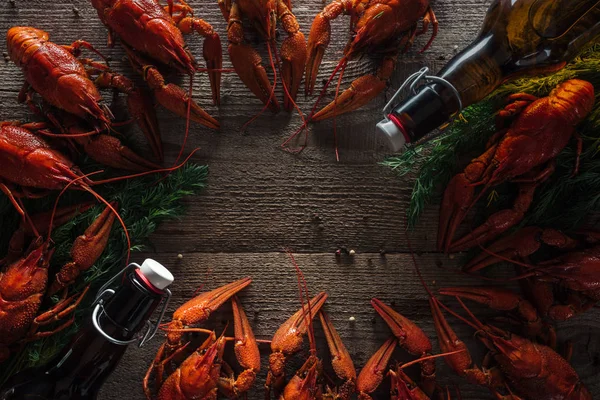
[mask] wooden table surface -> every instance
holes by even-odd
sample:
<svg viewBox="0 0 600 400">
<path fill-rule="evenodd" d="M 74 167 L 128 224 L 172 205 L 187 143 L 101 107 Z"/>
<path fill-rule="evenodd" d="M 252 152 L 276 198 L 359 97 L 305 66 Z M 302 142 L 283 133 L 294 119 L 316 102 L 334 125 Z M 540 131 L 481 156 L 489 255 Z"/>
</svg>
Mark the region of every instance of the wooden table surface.
<svg viewBox="0 0 600 400">
<path fill-rule="evenodd" d="M 312 292 L 327 291 L 330 296 L 326 308 L 359 369 L 391 333 L 368 303 L 375 296 L 387 302 L 424 329 L 435 340 L 435 334 L 425 292 L 415 276 L 404 233 L 404 212 L 411 193 L 411 178 L 398 178 L 392 171 L 378 164 L 390 151 L 375 133 L 375 123 L 379 120 L 383 104 L 408 74 L 427 64 L 434 72 L 474 38 L 490 0 L 441 0 L 431 2 L 440 22 L 440 32 L 431 49 L 421 56 L 415 51 L 426 42 L 420 37 L 414 50 L 401 57 L 387 93 L 355 113 L 337 119 L 340 162 L 335 161 L 331 121 L 313 125 L 309 131 L 310 145 L 302 154 L 294 155 L 282 151 L 279 144 L 299 126 L 299 116 L 282 112 L 275 116 L 268 113 L 257 119 L 244 135 L 240 127 L 263 106 L 232 73 L 223 77 L 221 108 L 212 107 L 206 76 L 197 75 L 194 93 L 195 99 L 222 122 L 218 133 L 193 124 L 188 148 L 202 147 L 193 160 L 211 165 L 207 189 L 199 196 L 188 199 L 189 212 L 182 220 L 162 226 L 152 238 L 153 250 L 133 256 L 137 262 L 150 255 L 170 268 L 176 277 L 171 310 L 190 298 L 198 287 L 213 288 L 244 276 L 252 276 L 253 284 L 240 295 L 258 338 L 269 339 L 279 325 L 299 307 L 296 274 L 283 248 L 292 248 Z M 3 0 L 0 5 L 0 31 L 15 25 L 30 25 L 47 30 L 55 42 L 66 44 L 84 38 L 112 57 L 112 67 L 134 78 L 120 48 L 106 48 L 107 33 L 87 0 Z M 573 365 L 595 396 L 600 396 L 600 345 L 600 310 L 595 309 L 557 328 L 561 339 L 574 341 Z M 431 206 L 410 238 L 427 282 L 433 286 L 483 283 L 451 271 L 461 261 L 434 252 L 437 206 Z M 144 348 L 131 347 L 101 393 L 100 399 L 142 399 L 141 379 L 161 341 L 159 337 Z M 15 100 L 23 80 L 20 70 L 10 62 L 0 63 L 0 110 L 2 120 L 30 119 L 29 111 Z M 349 36 L 347 16 L 333 23 L 333 38 L 320 71 L 317 88 L 332 71 Z M 178 153 L 186 122 L 159 108 L 158 112 L 168 161 Z M 438 361 L 438 377 L 441 384 L 459 384 L 464 399 L 492 398 L 487 390 L 467 384 Z M 190 5 L 218 31 L 226 45 L 226 26 L 215 2 L 191 0 Z M 315 15 L 325 5 L 321 0 L 297 0 L 293 8 L 305 35 Z M 473 331 L 456 320 L 451 320 L 460 337 L 468 342 L 477 364 L 481 364 L 482 346 L 473 339 Z M 373 72 L 376 65 L 371 59 L 350 62 L 342 88 L 359 75 Z M 232 316 L 228 304 L 207 325 L 220 330 Z M 264 348 L 261 376 L 250 398 L 261 398 L 269 348 Z M 201 58 L 201 37 L 187 37 L 191 52 Z M 320 326 L 315 327 L 321 356 L 329 359 Z M 315 98 L 299 97 L 299 106 L 308 113 Z M 355 249 L 356 255 L 334 256 L 339 248 Z M 290 372 L 300 364 L 307 351 L 290 361 Z M 396 358 L 404 362 L 412 358 L 399 350 Z M 474 306 L 477 315 L 491 315 L 487 310 Z M 186 87 L 188 78 L 172 78 Z M 265 58 L 265 43 L 256 43 Z M 227 54 L 224 67 L 231 67 Z M 387 398 L 384 391 L 377 398 Z M 278 86 L 277 97 L 283 99 Z"/>
</svg>

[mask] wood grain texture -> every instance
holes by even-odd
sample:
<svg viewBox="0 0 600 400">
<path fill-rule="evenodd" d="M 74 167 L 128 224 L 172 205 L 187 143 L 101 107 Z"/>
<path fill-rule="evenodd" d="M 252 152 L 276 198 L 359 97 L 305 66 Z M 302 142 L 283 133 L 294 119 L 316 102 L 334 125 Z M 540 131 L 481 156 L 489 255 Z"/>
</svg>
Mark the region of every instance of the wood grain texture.
<svg viewBox="0 0 600 400">
<path fill-rule="evenodd" d="M 210 289 L 243 276 L 252 276 L 255 282 L 240 296 L 259 338 L 268 339 L 285 319 L 299 307 L 295 273 L 287 256 L 282 252 L 283 246 L 292 248 L 313 292 L 324 290 L 330 295 L 326 308 L 359 368 L 390 333 L 368 303 L 374 295 L 390 303 L 435 338 L 425 293 L 415 276 L 404 231 L 404 214 L 411 192 L 410 177 L 399 179 L 392 171 L 378 164 L 389 153 L 386 144 L 374 132 L 384 102 L 407 76 L 425 64 L 435 71 L 473 39 L 490 0 L 441 0 L 431 1 L 440 23 L 440 33 L 432 48 L 421 56 L 416 52 L 427 40 L 421 37 L 413 50 L 401 58 L 386 94 L 362 109 L 337 120 L 340 163 L 334 160 L 332 122 L 325 122 L 309 127 L 309 148 L 296 156 L 283 151 L 278 147 L 301 123 L 295 114 L 262 115 L 244 134 L 239 129 L 261 106 L 234 74 L 224 75 L 221 108 L 211 106 L 207 78 L 199 73 L 194 83 L 194 95 L 198 102 L 222 122 L 221 132 L 213 132 L 193 124 L 187 148 L 201 147 L 193 161 L 210 164 L 209 187 L 203 194 L 188 201 L 189 214 L 177 222 L 163 225 L 153 237 L 153 252 L 135 257 L 138 261 L 149 255 L 164 263 L 175 272 L 177 283 L 171 310 L 186 301 L 200 285 Z M 111 66 L 142 84 L 123 59 L 121 48 L 107 49 L 106 32 L 87 0 L 17 0 L 0 4 L 0 30 L 16 25 L 31 25 L 48 30 L 53 41 L 66 44 L 83 37 L 112 58 Z M 560 338 L 574 341 L 575 351 L 573 363 L 587 386 L 599 397 L 600 350 L 597 336 L 600 332 L 600 312 L 594 310 L 559 327 Z M 434 205 L 426 210 L 421 223 L 411 237 L 427 282 L 434 286 L 465 284 L 465 278 L 451 270 L 461 261 L 433 253 L 438 210 Z M 156 340 L 142 349 L 131 347 L 100 395 L 101 400 L 142 399 L 141 379 L 161 340 Z M 22 82 L 22 74 L 11 62 L 0 63 L 0 119 L 30 119 L 27 108 L 15 101 Z M 158 111 L 168 162 L 176 158 L 186 123 L 159 107 Z M 346 16 L 334 22 L 332 43 L 326 54 L 317 83 L 318 90 L 334 68 L 348 36 Z M 469 385 L 448 371 L 443 362 L 438 362 L 440 384 L 460 384 L 463 399 L 492 398 L 486 390 Z M 191 0 L 190 4 L 226 39 L 226 26 L 215 2 Z M 325 4 L 320 0 L 296 0 L 293 9 L 306 35 L 314 16 Z M 365 58 L 349 63 L 342 88 L 359 75 L 375 71 L 377 61 Z M 458 334 L 468 342 L 478 364 L 482 356 L 482 346 L 472 339 L 473 331 L 453 319 Z M 220 330 L 232 316 L 228 305 L 206 324 Z M 268 351 L 265 347 L 261 377 L 249 399 L 261 399 Z M 191 35 L 187 40 L 192 53 L 201 56 L 201 38 Z M 339 248 L 356 249 L 357 256 L 336 258 L 334 251 Z M 298 104 L 307 113 L 316 97 L 299 96 Z M 317 324 L 318 351 L 327 359 L 322 332 Z M 144 145 L 137 128 L 131 126 L 130 133 L 142 152 Z M 249 30 L 248 36 L 266 60 L 266 49 Z M 306 352 L 290 361 L 290 373 L 301 364 Z M 169 79 L 186 87 L 188 78 L 174 76 Z M 489 311 L 475 306 L 476 315 L 491 316 Z M 397 358 L 403 362 L 411 358 L 400 351 Z M 384 387 L 377 398 L 386 398 Z M 232 66 L 225 55 L 225 67 Z M 282 99 L 280 87 L 276 95 Z"/>
</svg>

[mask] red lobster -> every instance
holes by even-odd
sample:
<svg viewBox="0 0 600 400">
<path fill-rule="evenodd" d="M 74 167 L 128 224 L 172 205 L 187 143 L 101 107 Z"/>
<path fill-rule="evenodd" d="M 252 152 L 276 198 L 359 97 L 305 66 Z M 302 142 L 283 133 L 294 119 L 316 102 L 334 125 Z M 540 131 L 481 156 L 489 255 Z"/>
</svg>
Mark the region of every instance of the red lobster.
<svg viewBox="0 0 600 400">
<path fill-rule="evenodd" d="M 214 103 L 219 106 L 222 59 L 222 51 L 220 37 L 207 22 L 193 16 L 193 11 L 184 0 L 169 0 L 166 9 L 156 0 L 91 0 L 91 4 L 97 11 L 99 18 L 109 31 L 109 45 L 113 45 L 115 36 L 119 38 L 133 66 L 143 77 L 152 91 L 158 103 L 178 115 L 194 121 L 212 129 L 219 129 L 219 123 L 196 103 L 191 97 L 193 75 L 198 69 L 196 62 L 186 47 L 182 34 L 189 34 L 196 32 L 205 38 L 203 52 L 207 67 Z M 168 67 L 190 76 L 190 86 L 188 94 L 180 87 L 171 83 L 167 84 L 159 69 L 163 67 Z"/>
<path fill-rule="evenodd" d="M 351 15 L 352 38 L 347 45 L 342 57 L 330 79 L 341 69 L 340 81 L 348 61 L 366 53 L 381 53 L 383 57 L 376 75 L 365 75 L 352 82 L 351 86 L 334 99 L 331 103 L 312 116 L 312 120 L 318 121 L 330 118 L 356 109 L 366 104 L 383 91 L 395 68 L 397 55 L 411 46 L 416 36 L 426 33 L 431 23 L 433 27 L 433 35 L 422 51 L 430 46 L 438 31 L 438 22 L 427 0 L 365 0 L 359 1 L 335 0 L 328 5 L 314 19 L 308 39 L 308 59 L 306 65 L 305 91 L 307 95 L 313 92 L 319 67 L 330 40 L 330 21 L 345 13 Z M 423 17 L 423 29 L 417 30 L 417 23 Z"/>
<path fill-rule="evenodd" d="M 87 230 L 75 240 L 71 253 L 73 261 L 63 266 L 53 281 L 51 292 L 47 292 L 48 270 L 53 251 L 49 245 L 50 233 L 46 242 L 41 236 L 34 240 L 26 254 L 10 264 L 4 271 L 0 272 L 0 362 L 9 357 L 11 346 L 49 336 L 71 325 L 74 321 L 73 312 L 87 292 L 87 288 L 78 296 L 66 298 L 66 290 L 63 299 L 46 311 L 39 313 L 45 295 L 50 295 L 72 283 L 81 270 L 85 270 L 95 263 L 105 249 L 114 218 L 113 209 L 117 205 L 113 204 L 112 209 L 107 207 Z M 52 330 L 40 331 L 39 328 L 56 322 L 62 323 Z M 48 226 L 53 226 L 53 217 L 51 216 Z M 68 320 L 63 321 L 68 315 L 72 315 Z M 33 219 L 43 220 L 45 216 Z"/>
<path fill-rule="evenodd" d="M 553 160 L 566 146 L 573 136 L 578 140 L 577 155 L 581 153 L 582 141 L 576 133 L 576 126 L 584 120 L 591 111 L 595 101 L 594 88 L 592 84 L 583 80 L 572 79 L 558 85 L 547 97 L 541 98 L 522 93 L 511 95 L 509 99 L 510 103 L 499 114 L 500 119 L 516 118 L 507 130 L 502 130 L 492 137 L 485 153 L 471 162 L 464 171 L 453 178 L 446 189 L 441 206 L 437 246 L 440 251 L 461 251 L 488 242 L 522 220 L 532 201 L 535 188 L 552 174 L 554 167 Z M 490 216 L 486 222 L 459 240 L 454 241 L 456 230 L 476 201 L 490 188 L 506 181 L 520 183 L 520 191 L 512 209 L 502 210 Z M 475 197 L 476 186 L 484 187 Z M 578 168 L 576 164 L 575 174 Z"/>
<path fill-rule="evenodd" d="M 474 365 L 465 344 L 458 338 L 446 320 L 440 308 L 441 304 L 435 297 L 429 297 L 440 348 L 444 353 L 463 349 L 463 353 L 445 356 L 446 363 L 457 373 L 472 383 L 487 386 L 498 399 L 513 400 L 525 399 L 538 400 L 563 399 L 575 400 L 592 399 L 591 395 L 580 380 L 576 372 L 566 360 L 548 346 L 539 344 L 489 325 L 485 325 L 476 319 L 458 297 L 460 304 L 468 311 L 472 322 L 451 311 L 455 316 L 472 327 L 477 331 L 477 337 L 490 351 L 491 358 L 496 361 L 497 367 L 488 368 L 485 364 L 482 369 Z M 497 391 L 502 388 L 509 388 L 510 395 L 502 395 Z"/>
<path fill-rule="evenodd" d="M 571 318 L 593 307 L 600 299 L 600 244 L 582 248 L 579 242 L 554 229 L 544 229 L 536 227 L 526 227 L 509 236 L 503 238 L 492 244 L 482 253 L 465 266 L 466 272 L 474 272 L 479 271 L 488 266 L 504 261 L 513 262 L 517 265 L 522 267 L 525 290 L 541 314 L 557 321 L 563 321 Z M 554 258 L 532 265 L 523 262 L 530 256 L 537 252 L 543 244 L 565 250 L 565 253 Z M 569 294 L 565 304 L 555 304 L 553 285 L 568 290 Z"/>
<path fill-rule="evenodd" d="M 33 101 L 33 94 L 37 93 L 50 105 L 89 122 L 94 126 L 95 133 L 111 127 L 112 114 L 106 105 L 101 103 L 102 98 L 98 88 L 111 88 L 127 94 L 129 112 L 141 128 L 158 157 L 162 157 L 162 153 L 158 152 L 160 141 L 155 112 L 151 104 L 145 99 L 140 90 L 135 88 L 132 82 L 123 76 L 110 72 L 107 66 L 88 59 L 76 58 L 82 47 L 97 51 L 87 42 L 80 40 L 69 46 L 61 46 L 49 41 L 49 34 L 33 27 L 13 27 L 7 31 L 7 45 L 11 60 L 22 69 L 25 76 L 25 84 L 19 95 L 19 101 L 26 102 L 34 113 L 45 114 Z M 136 155 L 116 138 L 103 134 L 98 134 L 92 139 L 80 130 L 73 135 L 91 157 L 112 167 L 139 170 L 148 170 L 155 167 Z M 51 113 L 46 114 L 57 127 L 63 128 L 62 123 Z M 94 83 L 90 78 L 91 73 L 100 74 Z"/>
<path fill-rule="evenodd" d="M 248 320 L 240 303 L 234 295 L 252 283 L 250 278 L 244 278 L 208 292 L 203 293 L 186 302 L 174 312 L 172 321 L 163 328 L 167 333 L 167 340 L 160 348 L 148 370 L 144 379 L 144 391 L 148 400 L 153 397 L 149 383 L 152 373 L 155 372 L 155 382 L 159 389 L 156 398 L 162 400 L 181 400 L 203 398 L 216 398 L 218 390 L 230 398 L 236 398 L 250 389 L 253 385 L 260 368 L 260 356 L 258 346 Z M 204 322 L 214 312 L 231 298 L 234 317 L 235 338 L 234 336 L 236 357 L 244 370 L 236 379 L 232 370 L 222 359 L 225 344 L 228 339 L 223 336 L 217 339 L 214 332 L 201 328 L 189 327 Z M 164 371 L 177 356 L 184 351 L 187 345 L 183 343 L 185 332 L 201 332 L 209 334 L 209 338 L 193 353 L 163 382 Z M 222 366 L 227 369 L 222 372 Z"/>
<path fill-rule="evenodd" d="M 307 55 L 305 36 L 300 32 L 298 23 L 292 11 L 291 0 L 219 0 L 218 3 L 224 17 L 228 22 L 228 35 L 230 59 L 237 73 L 246 86 L 267 106 L 275 113 L 279 110 L 278 102 L 273 95 L 274 87 L 270 84 L 265 70 L 261 63 L 261 58 L 257 51 L 244 42 L 244 31 L 241 17 L 245 16 L 253 22 L 260 35 L 266 40 L 273 68 L 274 64 L 271 52 L 275 47 L 277 20 L 281 22 L 283 28 L 288 36 L 284 41 L 281 48 L 282 66 L 282 79 L 285 93 L 284 108 L 288 111 L 292 111 L 302 78 Z"/>
</svg>

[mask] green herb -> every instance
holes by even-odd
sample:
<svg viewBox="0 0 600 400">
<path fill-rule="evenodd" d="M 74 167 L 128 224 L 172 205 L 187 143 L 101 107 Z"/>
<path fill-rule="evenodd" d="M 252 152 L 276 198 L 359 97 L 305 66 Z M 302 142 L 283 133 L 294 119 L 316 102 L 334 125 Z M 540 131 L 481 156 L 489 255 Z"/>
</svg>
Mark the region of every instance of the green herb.
<svg viewBox="0 0 600 400">
<path fill-rule="evenodd" d="M 118 210 L 128 228 L 133 251 L 142 251 L 147 244 L 147 238 L 161 222 L 181 216 L 184 212 L 182 198 L 200 191 L 205 185 L 208 170 L 206 166 L 188 164 L 161 180 L 162 175 L 153 175 L 112 184 L 94 187 L 106 200 L 118 202 Z M 65 330 L 50 337 L 30 343 L 1 365 L 0 384 L 13 374 L 25 368 L 45 364 L 65 345 L 80 326 L 82 317 L 89 314 L 89 307 L 98 288 L 124 266 L 127 251 L 124 233 L 121 226 L 115 221 L 106 250 L 92 268 L 81 275 L 79 281 L 70 289 L 69 295 L 80 293 L 88 284 L 92 286 L 86 298 L 75 314 L 75 323 Z M 54 230 L 52 235 L 55 251 L 51 262 L 50 277 L 63 265 L 70 260 L 70 252 L 74 239 L 81 234 L 104 209 L 103 205 L 99 204 Z M 18 226 L 19 218 L 5 196 L 0 201 L 0 219 L 2 226 L 0 233 L 0 254 L 5 254 L 10 237 Z M 56 196 L 50 196 L 46 198 L 25 201 L 26 210 L 31 214 L 52 208 Z M 88 193 L 77 191 L 68 191 L 60 201 L 60 206 L 94 200 Z M 59 298 L 55 297 L 46 301 L 45 308 L 57 302 Z M 86 169 L 95 167 L 88 163 Z"/>
<path fill-rule="evenodd" d="M 494 121 L 495 114 L 503 105 L 504 100 L 509 94 L 523 92 L 542 97 L 563 81 L 575 78 L 587 80 L 596 87 L 596 106 L 586 121 L 579 126 L 578 131 L 584 140 L 584 149 L 581 159 L 580 173 L 576 177 L 571 177 L 575 161 L 574 146 L 566 148 L 557 159 L 557 170 L 548 181 L 537 189 L 534 202 L 524 222 L 528 224 L 536 224 L 568 229 L 578 225 L 589 211 L 597 210 L 600 205 L 600 161 L 597 156 L 600 149 L 600 45 L 595 45 L 558 72 L 548 76 L 520 79 L 502 86 L 484 100 L 463 110 L 461 119 L 455 121 L 440 137 L 410 148 L 400 155 L 389 158 L 382 164 L 395 170 L 401 176 L 414 174 L 415 180 L 410 203 L 407 211 L 409 227 L 414 227 L 426 205 L 437 200 L 452 176 L 464 168 L 465 157 L 478 157 L 485 149 L 486 143 L 496 131 Z M 483 202 L 489 200 L 483 195 Z"/>
</svg>

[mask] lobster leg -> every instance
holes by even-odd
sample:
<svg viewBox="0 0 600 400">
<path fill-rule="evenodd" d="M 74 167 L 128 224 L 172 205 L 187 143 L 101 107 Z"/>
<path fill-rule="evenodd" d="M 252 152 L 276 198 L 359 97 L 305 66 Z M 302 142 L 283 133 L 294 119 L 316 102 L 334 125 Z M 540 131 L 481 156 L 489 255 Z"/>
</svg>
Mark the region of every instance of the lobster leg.
<svg viewBox="0 0 600 400">
<path fill-rule="evenodd" d="M 232 376 L 226 378 L 220 377 L 218 387 L 229 398 L 237 398 L 240 394 L 245 393 L 253 386 L 257 375 L 260 369 L 260 352 L 249 322 L 245 313 L 238 299 L 234 296 L 232 299 L 232 306 L 234 317 L 235 343 L 235 352 L 237 360 L 244 369 L 237 379 Z"/>
<path fill-rule="evenodd" d="M 387 87 L 387 81 L 391 76 L 395 68 L 397 52 L 392 55 L 385 56 L 378 70 L 376 75 L 366 75 L 358 78 L 352 82 L 350 88 L 345 90 L 334 100 L 315 114 L 311 119 L 315 121 L 320 121 L 338 116 L 357 109 L 366 104 L 379 95 Z"/>
<path fill-rule="evenodd" d="M 491 215 L 483 224 L 450 245 L 449 251 L 454 252 L 467 250 L 478 245 L 484 244 L 495 238 L 517 224 L 523 219 L 533 200 L 533 197 L 538 184 L 521 184 L 518 197 L 516 198 L 512 208 L 499 211 Z"/>
<path fill-rule="evenodd" d="M 33 341 L 45 337 L 51 336 L 58 332 L 63 330 L 73 324 L 74 320 L 73 312 L 81 302 L 89 290 L 89 284 L 81 294 L 62 300 L 53 307 L 37 317 L 33 320 L 29 334 L 25 341 Z M 71 318 L 59 326 L 50 331 L 38 331 L 39 327 L 47 325 L 63 319 L 71 313 Z"/>
<path fill-rule="evenodd" d="M 23 254 L 25 247 L 27 238 L 31 238 L 35 235 L 30 224 L 34 225 L 39 235 L 47 235 L 52 213 L 52 211 L 49 211 L 31 216 L 30 220 L 31 224 L 25 221 L 21 221 L 18 228 L 11 237 L 8 248 L 8 253 L 6 257 L 0 261 L 0 265 L 10 264 Z M 54 212 L 54 217 L 52 221 L 52 229 L 65 223 L 72 219 L 77 215 L 86 211 L 94 204 L 89 202 L 70 206 L 59 208 Z"/>
<path fill-rule="evenodd" d="M 494 158 L 496 147 L 495 144 L 484 153 L 469 164 L 462 173 L 455 175 L 447 186 L 440 207 L 440 219 L 438 229 L 437 245 L 438 251 L 448 252 L 456 231 L 468 212 L 475 196 L 475 188 L 474 183 L 482 179 L 488 166 Z"/>
<path fill-rule="evenodd" d="M 308 39 L 308 56 L 306 64 L 305 91 L 305 95 L 309 95 L 313 93 L 319 68 L 325 51 L 330 42 L 331 30 L 330 22 L 341 15 L 342 13 L 351 14 L 354 8 L 352 0 L 334 0 L 323 9 L 315 18 L 312 24 Z"/>
<path fill-rule="evenodd" d="M 104 72 L 99 75 L 95 82 L 100 88 L 111 88 L 127 95 L 127 100 L 129 113 L 142 130 L 153 152 L 158 159 L 162 161 L 163 157 L 162 142 L 159 127 L 155 110 L 149 98 L 140 88 L 136 88 L 130 80 L 122 75 L 109 72 Z"/>
<path fill-rule="evenodd" d="M 369 395 L 374 392 L 384 379 L 388 364 L 394 350 L 398 343 L 397 339 L 394 337 L 390 337 L 367 362 L 361 371 L 357 378 L 356 387 L 359 394 L 359 399 L 364 400 L 372 399 L 373 398 Z"/>
<path fill-rule="evenodd" d="M 439 30 L 439 23 L 431 6 L 429 6 L 423 19 L 423 25 L 421 30 L 416 32 L 417 37 L 418 36 L 426 33 L 430 25 L 432 26 L 432 34 L 428 42 L 420 51 L 421 54 L 428 49 L 431 45 L 436 37 Z"/>
<path fill-rule="evenodd" d="M 327 299 L 327 293 L 321 292 L 311 299 L 306 306 L 301 308 L 285 322 L 281 325 L 274 335 L 271 344 L 272 352 L 269 357 L 269 370 L 265 386 L 267 396 L 270 395 L 270 391 L 272 386 L 277 393 L 284 387 L 285 379 L 285 358 L 297 352 L 302 348 L 303 337 L 308 331 L 310 317 L 314 318 L 319 312 Z"/>
<path fill-rule="evenodd" d="M 115 216 L 111 209 L 106 207 L 100 215 L 96 219 L 86 230 L 83 234 L 75 239 L 71 252 L 71 256 L 72 260 L 63 266 L 56 276 L 48 291 L 48 295 L 51 296 L 72 284 L 82 271 L 85 271 L 92 267 L 93 265 L 104 251 L 108 241 Z M 113 208 L 117 206 L 116 202 L 111 204 Z"/>
<path fill-rule="evenodd" d="M 343 343 L 339 334 L 325 312 L 321 311 L 319 314 L 320 321 L 324 331 L 327 342 L 332 358 L 332 366 L 337 376 L 344 381 L 338 392 L 339 399 L 350 399 L 355 390 L 357 376 L 355 367 L 348 351 Z"/>
<path fill-rule="evenodd" d="M 286 385 L 282 394 L 279 400 L 310 400 L 320 398 L 317 394 L 317 380 L 321 366 L 320 361 L 314 356 L 310 356 L 303 365 L 290 380 L 290 382 Z"/>
<path fill-rule="evenodd" d="M 190 119 L 200 124 L 212 129 L 219 129 L 219 123 L 205 111 L 192 99 L 190 99 L 188 93 L 179 86 L 171 83 L 166 83 L 164 78 L 158 69 L 125 44 L 122 43 L 134 68 L 141 73 L 158 102 L 165 108 L 182 117 L 187 119 L 188 102 L 191 102 L 190 111 Z"/>
<path fill-rule="evenodd" d="M 529 301 L 510 290 L 502 288 L 492 287 L 450 287 L 441 289 L 440 288 L 439 293 L 446 296 L 451 296 L 465 298 L 487 306 L 495 310 L 504 311 L 511 311 L 515 312 L 519 319 L 523 323 L 526 334 L 531 337 L 541 337 L 547 327 L 543 322 L 534 306 Z"/>
<path fill-rule="evenodd" d="M 518 115 L 534 101 L 538 100 L 538 97 L 529 94 L 523 93 L 516 93 L 508 96 L 507 100 L 508 104 L 503 109 L 499 111 L 496 117 L 496 126 L 500 128 L 507 127 L 511 124 Z"/>
<path fill-rule="evenodd" d="M 431 342 L 425 333 L 414 323 L 394 310 L 389 306 L 375 298 L 370 301 L 377 312 L 384 320 L 398 340 L 400 347 L 413 355 L 420 357 L 431 355 L 432 350 L 432 346 Z M 430 395 L 435 391 L 435 360 L 431 359 L 420 361 L 421 369 L 421 386 L 426 393 Z"/>
<path fill-rule="evenodd" d="M 552 229 L 543 229 L 536 227 L 526 227 L 513 234 L 500 239 L 487 247 L 487 251 L 481 253 L 464 266 L 463 270 L 466 272 L 475 272 L 506 259 L 524 258 L 536 252 L 540 247 L 542 243 L 547 244 L 560 249 L 571 249 L 577 246 L 578 242 L 559 231 Z"/>
<path fill-rule="evenodd" d="M 190 34 L 195 32 L 204 37 L 203 50 L 203 56 L 206 62 L 213 100 L 214 105 L 220 105 L 220 97 L 221 75 L 220 69 L 222 68 L 222 47 L 220 38 L 211 25 L 205 21 L 198 18 L 187 16 L 187 14 L 191 12 L 191 8 L 184 3 L 176 6 L 183 6 L 182 13 L 174 18 L 177 25 L 183 34 Z"/>
<path fill-rule="evenodd" d="M 228 50 L 233 67 L 244 84 L 266 105 L 268 104 L 270 110 L 274 112 L 279 112 L 279 105 L 275 97 L 271 96 L 272 88 L 265 69 L 262 65 L 262 59 L 256 50 L 244 43 L 244 36 L 241 12 L 237 3 L 233 2 L 229 11 L 228 28 Z M 221 1 L 220 6 L 222 10 L 226 7 Z"/>
<path fill-rule="evenodd" d="M 430 400 L 429 396 L 423 392 L 409 376 L 405 374 L 399 365 L 396 370 L 391 369 L 389 373 L 391 380 L 391 391 L 390 395 L 391 400 L 402 400 L 406 399 L 415 400 Z M 450 400 L 449 395 L 447 400 Z"/>
<path fill-rule="evenodd" d="M 220 373 L 225 340 L 224 336 L 215 340 L 214 334 L 206 340 L 197 351 L 192 354 L 181 364 L 179 368 L 165 380 L 158 393 L 157 400 L 175 400 L 192 398 L 205 399 L 217 399 L 217 384 Z"/>
<path fill-rule="evenodd" d="M 300 29 L 296 18 L 289 8 L 283 0 L 277 0 L 277 10 L 278 18 L 281 22 L 284 29 L 288 36 L 283 42 L 281 49 L 283 83 L 287 89 L 285 94 L 284 103 L 284 107 L 286 111 L 290 111 L 294 109 L 294 104 L 301 82 L 307 57 L 307 47 L 305 38 Z"/>
<path fill-rule="evenodd" d="M 486 386 L 490 388 L 499 387 L 503 385 L 503 379 L 501 373 L 496 368 L 488 369 L 481 369 L 473 365 L 471 357 L 465 344 L 457 336 L 446 320 L 441 310 L 437 299 L 431 297 L 429 301 L 433 316 L 434 324 L 437 333 L 439 345 L 442 352 L 451 352 L 459 350 L 463 350 L 462 352 L 446 356 L 444 358 L 447 364 L 458 374 L 464 377 L 471 383 Z"/>
</svg>

